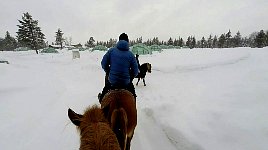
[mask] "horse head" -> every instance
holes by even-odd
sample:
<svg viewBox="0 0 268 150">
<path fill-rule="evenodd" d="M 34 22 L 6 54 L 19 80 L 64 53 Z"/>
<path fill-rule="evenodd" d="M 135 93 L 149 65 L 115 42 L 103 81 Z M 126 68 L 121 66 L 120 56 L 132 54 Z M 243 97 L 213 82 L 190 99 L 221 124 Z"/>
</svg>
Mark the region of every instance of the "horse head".
<svg viewBox="0 0 268 150">
<path fill-rule="evenodd" d="M 80 132 L 80 150 L 86 150 L 90 149 L 95 150 L 99 149 L 116 150 L 120 150 L 120 147 L 118 142 L 116 136 L 110 127 L 110 125 L 106 118 L 105 118 L 103 114 L 102 109 L 94 105 L 93 107 L 89 107 L 85 112 L 83 115 L 78 114 L 73 111 L 74 110 L 68 109 L 68 116 L 72 123 L 77 126 L 77 128 Z"/>
<path fill-rule="evenodd" d="M 146 63 L 147 65 L 147 70 L 150 74 L 151 72 L 151 64 L 150 63 Z"/>
</svg>

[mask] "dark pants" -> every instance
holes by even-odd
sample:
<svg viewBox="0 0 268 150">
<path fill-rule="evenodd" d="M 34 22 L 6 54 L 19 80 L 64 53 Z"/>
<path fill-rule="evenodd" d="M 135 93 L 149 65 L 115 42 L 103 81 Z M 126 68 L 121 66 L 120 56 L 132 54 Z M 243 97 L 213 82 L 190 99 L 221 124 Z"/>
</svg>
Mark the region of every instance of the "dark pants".
<svg viewBox="0 0 268 150">
<path fill-rule="evenodd" d="M 134 86 L 132 82 L 131 82 L 126 86 L 112 86 L 108 79 L 108 77 L 106 74 L 105 79 L 105 85 L 102 91 L 102 92 L 99 97 L 99 101 L 101 104 L 102 99 L 106 93 L 107 93 L 111 90 L 116 89 L 125 89 L 132 93 L 136 101 L 136 97 L 137 97 L 136 95 Z"/>
</svg>

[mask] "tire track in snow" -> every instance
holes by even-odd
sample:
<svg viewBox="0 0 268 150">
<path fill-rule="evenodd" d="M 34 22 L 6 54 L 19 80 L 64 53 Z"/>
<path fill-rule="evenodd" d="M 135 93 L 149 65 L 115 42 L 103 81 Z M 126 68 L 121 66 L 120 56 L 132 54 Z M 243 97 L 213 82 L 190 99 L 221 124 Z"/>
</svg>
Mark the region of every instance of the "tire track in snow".
<svg viewBox="0 0 268 150">
<path fill-rule="evenodd" d="M 166 70 L 161 69 L 157 68 L 152 68 L 152 70 L 164 73 L 172 73 L 176 72 L 179 73 L 183 73 L 197 71 L 201 71 L 206 69 L 210 69 L 212 68 L 224 66 L 236 64 L 242 61 L 247 60 L 250 56 L 249 52 L 248 54 L 238 58 L 229 60 L 225 62 L 219 62 L 208 64 L 193 65 L 185 66 L 176 66 L 174 69 Z"/>
<path fill-rule="evenodd" d="M 163 149 L 176 150 L 204 150 L 200 146 L 190 141 L 180 132 L 178 130 L 171 127 L 167 125 L 163 125 L 158 122 L 157 119 L 154 114 L 153 110 L 149 108 L 143 108 L 139 114 L 139 127 L 140 129 L 136 132 L 143 130 L 142 134 L 136 134 L 137 138 L 142 138 L 141 142 L 145 140 L 144 139 L 148 134 L 148 137 L 153 137 L 157 136 L 158 142 L 152 141 L 155 139 L 146 139 L 149 140 L 153 140 L 151 141 L 146 141 L 142 144 L 154 143 L 154 144 L 150 146 L 151 148 L 156 149 L 161 149 L 161 145 L 164 144 L 162 145 L 168 146 L 162 142 L 166 143 L 166 142 L 170 143 L 170 147 L 166 147 Z M 160 136 L 162 136 L 162 140 L 161 141 L 159 140 Z M 139 148 L 142 149 L 144 148 Z"/>
</svg>

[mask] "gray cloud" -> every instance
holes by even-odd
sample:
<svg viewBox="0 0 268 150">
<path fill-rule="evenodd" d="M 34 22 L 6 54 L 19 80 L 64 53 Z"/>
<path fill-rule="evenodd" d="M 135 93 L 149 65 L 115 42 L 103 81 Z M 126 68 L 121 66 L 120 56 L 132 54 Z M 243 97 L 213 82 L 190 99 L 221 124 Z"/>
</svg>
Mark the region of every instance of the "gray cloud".
<svg viewBox="0 0 268 150">
<path fill-rule="evenodd" d="M 9 31 L 14 37 L 16 35 L 18 19 L 21 19 L 23 13 L 28 12 L 33 16 L 33 18 L 39 21 L 39 25 L 46 36 L 47 40 L 51 42 L 55 40 L 55 32 L 61 27 L 65 37 L 72 37 L 74 42 L 80 42 L 83 44 L 92 36 L 97 40 L 107 40 L 110 38 L 117 38 L 122 31 L 128 33 L 130 39 L 135 39 L 141 36 L 145 39 L 157 36 L 162 40 L 166 40 L 170 37 L 176 38 L 180 36 L 185 39 L 187 36 L 192 35 L 199 39 L 203 36 L 208 37 L 209 34 L 218 35 L 225 33 L 230 29 L 233 35 L 239 30 L 244 37 L 251 33 L 262 29 L 267 30 L 268 24 L 268 16 L 267 12 L 268 4 L 268 0 L 176 0 L 127 0 L 123 1 L 117 0 L 56 0 L 58 1 L 50 0 L 8 0 L 1 0 L 0 18 L 1 22 L 0 37 L 4 37 L 6 31 Z"/>
</svg>

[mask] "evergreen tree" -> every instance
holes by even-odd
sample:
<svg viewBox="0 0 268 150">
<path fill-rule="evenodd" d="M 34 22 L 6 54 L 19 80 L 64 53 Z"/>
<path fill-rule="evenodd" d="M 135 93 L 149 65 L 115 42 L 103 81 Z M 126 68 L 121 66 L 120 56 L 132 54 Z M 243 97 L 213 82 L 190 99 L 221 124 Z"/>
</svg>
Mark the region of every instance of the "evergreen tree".
<svg viewBox="0 0 268 150">
<path fill-rule="evenodd" d="M 93 37 L 89 37 L 91 38 L 86 42 L 85 46 L 91 48 L 95 46 L 94 42 L 95 44 L 95 41 Z M 97 44 L 98 45 L 99 45 L 98 41 Z"/>
<path fill-rule="evenodd" d="M 243 37 L 245 38 L 241 38 L 241 46 L 244 47 L 250 47 L 249 42 L 247 41 L 249 41 L 247 37 Z"/>
<path fill-rule="evenodd" d="M 238 31 L 234 37 L 233 39 L 234 45 L 234 47 L 241 47 L 242 45 L 242 40 L 240 32 Z"/>
<path fill-rule="evenodd" d="M 261 48 L 265 46 L 266 44 L 266 36 L 263 30 L 261 30 L 257 35 L 255 39 L 256 46 L 259 48 Z"/>
<path fill-rule="evenodd" d="M 206 41 L 204 37 L 202 37 L 201 42 L 201 48 L 205 48 L 206 46 Z"/>
<path fill-rule="evenodd" d="M 159 41 L 158 37 L 154 37 L 152 41 L 153 46 L 154 44 L 159 45 L 160 42 Z"/>
<path fill-rule="evenodd" d="M 2 49 L 8 51 L 13 51 L 17 46 L 17 40 L 16 42 L 15 38 L 11 37 L 9 32 L 7 30 L 6 35 L 4 40 L 3 38 L 3 45 Z"/>
<path fill-rule="evenodd" d="M 199 41 L 201 40 L 197 41 L 196 47 L 200 48 L 201 46 L 201 41 Z"/>
<path fill-rule="evenodd" d="M 216 48 L 218 47 L 218 40 L 216 34 L 213 39 L 213 45 L 212 43 L 213 46 L 211 47 Z"/>
<path fill-rule="evenodd" d="M 136 41 L 132 40 L 129 41 L 131 47 L 131 45 L 134 45 L 136 44 Z"/>
<path fill-rule="evenodd" d="M 268 29 L 266 32 L 266 46 L 268 46 Z"/>
<path fill-rule="evenodd" d="M 145 45 L 150 46 L 152 45 L 152 40 L 150 39 L 148 39 L 146 43 L 145 41 Z"/>
<path fill-rule="evenodd" d="M 212 48 L 213 46 L 213 42 L 212 35 L 210 35 L 207 41 L 207 46 L 208 48 Z"/>
<path fill-rule="evenodd" d="M 227 48 L 231 47 L 231 39 L 232 35 L 231 37 L 231 31 L 229 30 L 225 36 L 226 46 Z"/>
<path fill-rule="evenodd" d="M 218 46 L 220 48 L 224 48 L 226 41 L 225 34 L 223 34 L 219 37 Z"/>
<path fill-rule="evenodd" d="M 178 39 L 174 39 L 174 44 L 173 42 L 174 46 L 179 46 L 179 40 Z"/>
<path fill-rule="evenodd" d="M 55 41 L 56 45 L 60 45 L 62 50 L 63 47 L 63 40 L 64 42 L 63 35 L 65 33 L 62 32 L 60 28 L 59 28 L 57 32 L 56 33 L 56 40 Z"/>
<path fill-rule="evenodd" d="M 173 41 L 171 37 L 170 37 L 168 41 L 168 45 L 173 45 Z"/>
<path fill-rule="evenodd" d="M 179 46 L 182 47 L 184 46 L 184 42 L 182 38 L 179 38 Z"/>
<path fill-rule="evenodd" d="M 3 46 L 4 48 L 4 42 L 3 44 L 4 39 L 0 37 L 0 51 L 3 51 L 4 50 Z"/>
<path fill-rule="evenodd" d="M 190 35 L 187 39 L 186 44 L 186 46 L 190 48 L 191 42 L 191 38 Z"/>
<path fill-rule="evenodd" d="M 115 46 L 116 44 L 116 39 L 114 39 L 110 38 L 110 39 L 107 43 L 106 47 L 110 48 Z"/>
<path fill-rule="evenodd" d="M 196 41 L 195 37 L 192 37 L 191 40 L 191 48 L 190 46 L 191 49 L 196 47 Z"/>
<path fill-rule="evenodd" d="M 142 37 L 139 38 L 138 39 L 137 37 L 136 42 L 132 43 L 134 44 L 138 43 L 142 43 Z"/>
<path fill-rule="evenodd" d="M 38 54 L 37 48 L 38 49 L 43 48 L 45 45 L 45 40 L 44 42 L 45 36 L 41 31 L 41 29 L 42 28 L 38 27 L 38 22 L 37 20 L 33 20 L 31 15 L 27 12 L 28 13 L 24 13 L 22 17 L 22 20 L 18 20 L 20 24 L 21 25 L 17 25 L 19 28 L 17 33 L 17 37 L 19 46 L 28 47 L 37 51 L 35 52 Z"/>
</svg>

